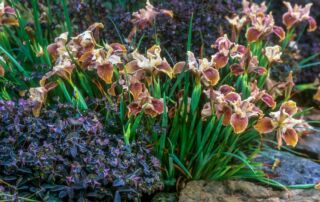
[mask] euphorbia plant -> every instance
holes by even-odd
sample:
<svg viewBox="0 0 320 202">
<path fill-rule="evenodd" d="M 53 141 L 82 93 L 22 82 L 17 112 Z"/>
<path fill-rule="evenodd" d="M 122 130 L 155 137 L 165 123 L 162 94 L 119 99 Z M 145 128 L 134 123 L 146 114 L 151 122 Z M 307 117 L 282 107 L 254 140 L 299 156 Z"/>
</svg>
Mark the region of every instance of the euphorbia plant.
<svg viewBox="0 0 320 202">
<path fill-rule="evenodd" d="M 294 116 L 298 110 L 294 102 L 290 101 L 291 85 L 286 89 L 285 96 L 275 96 L 266 85 L 270 70 L 277 63 L 281 62 L 282 50 L 281 46 L 267 43 L 268 35 L 272 32 L 279 36 L 280 41 L 284 40 L 287 36 L 282 28 L 275 25 L 272 14 L 266 14 L 266 9 L 264 5 L 249 4 L 244 0 L 244 9 L 247 13 L 248 24 L 246 43 L 240 44 L 239 36 L 230 41 L 227 35 L 218 38 L 212 46 L 217 51 L 209 58 L 199 58 L 189 50 L 186 54 L 186 60 L 170 64 L 168 59 L 162 56 L 161 47 L 156 44 L 143 53 L 138 50 L 128 51 L 123 44 L 115 43 L 100 45 L 95 41 L 94 32 L 103 27 L 100 23 L 96 23 L 83 33 L 69 40 L 63 34 L 52 44 L 47 48 L 55 64 L 52 70 L 44 76 L 40 83 L 42 89 L 50 82 L 57 82 L 60 88 L 64 90 L 64 97 L 68 97 L 72 90 L 74 98 L 82 103 L 89 97 L 107 97 L 109 102 L 118 107 L 121 121 L 123 125 L 124 136 L 127 144 L 135 138 L 137 126 L 144 123 L 151 136 L 151 142 L 158 157 L 161 160 L 165 178 L 169 180 L 182 175 L 190 179 L 218 179 L 236 177 L 262 177 L 262 173 L 255 169 L 252 159 L 261 146 L 260 133 L 268 133 L 276 130 L 280 149 L 283 137 L 287 145 L 296 146 L 299 131 L 294 128 L 299 124 L 306 124 L 303 120 Z M 30 100 L 36 102 L 45 100 L 32 96 Z M 38 111 L 43 106 L 35 103 L 34 110 Z M 153 129 L 155 125 L 160 125 L 160 130 Z M 279 113 L 270 111 L 279 109 Z"/>
</svg>

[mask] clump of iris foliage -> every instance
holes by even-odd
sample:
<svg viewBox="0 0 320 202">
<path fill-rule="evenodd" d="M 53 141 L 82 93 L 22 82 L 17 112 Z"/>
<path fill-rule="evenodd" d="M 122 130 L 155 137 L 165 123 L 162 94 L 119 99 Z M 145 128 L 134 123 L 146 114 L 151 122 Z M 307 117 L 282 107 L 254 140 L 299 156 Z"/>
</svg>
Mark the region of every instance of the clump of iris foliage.
<svg viewBox="0 0 320 202">
<path fill-rule="evenodd" d="M 140 47 L 139 42 L 134 48 L 129 43 L 135 40 L 136 33 L 153 24 L 157 16 L 164 15 L 170 18 L 174 17 L 173 11 L 155 8 L 148 0 L 145 7 L 132 14 L 133 27 L 127 39 L 128 44 L 113 43 L 99 38 L 99 31 L 105 27 L 102 23 L 95 23 L 82 33 L 74 34 L 65 1 L 61 1 L 66 22 L 61 26 L 61 33 L 57 33 L 55 39 L 50 38 L 55 33 L 42 31 L 40 14 L 37 2 L 32 0 L 34 27 L 28 25 L 26 14 L 21 12 L 19 1 L 7 1 L 11 5 L 9 14 L 13 23 L 7 24 L 3 23 L 0 44 L 0 48 L 3 54 L 0 98 L 9 100 L 22 96 L 29 97 L 28 101 L 32 103 L 32 114 L 36 117 L 41 117 L 46 106 L 54 106 L 58 103 L 69 103 L 79 111 L 90 109 L 98 111 L 106 104 L 116 107 L 117 114 L 107 109 L 102 111 L 106 124 L 111 116 L 119 119 L 118 126 L 122 132 L 123 147 L 133 147 L 142 134 L 147 134 L 155 156 L 160 160 L 163 180 L 167 186 L 173 186 L 184 180 L 199 179 L 217 180 L 235 178 L 248 178 L 268 182 L 274 185 L 280 185 L 265 178 L 264 174 L 252 160 L 261 148 L 264 134 L 275 135 L 279 150 L 284 144 L 294 147 L 303 133 L 311 127 L 302 118 L 303 113 L 291 99 L 294 83 L 290 73 L 286 82 L 276 82 L 269 78 L 271 69 L 281 62 L 281 56 L 295 36 L 295 27 L 302 23 L 309 23 L 308 31 L 314 31 L 317 26 L 316 22 L 309 14 L 311 5 L 293 7 L 289 2 L 283 2 L 289 9 L 282 17 L 285 28 L 275 25 L 272 13 L 268 13 L 266 3 L 256 4 L 243 1 L 243 13 L 227 18 L 232 27 L 232 32 L 219 37 L 212 45 L 214 54 L 207 58 L 198 56 L 192 52 L 192 33 L 193 17 L 190 20 L 185 61 L 175 62 L 169 56 L 165 57 L 159 43 L 149 47 Z M 90 100 L 100 98 L 107 100 L 98 107 L 90 105 Z M 270 40 L 272 35 L 276 36 L 277 40 Z M 143 126 L 143 130 L 139 130 L 139 126 Z"/>
<path fill-rule="evenodd" d="M 79 112 L 69 105 L 60 104 L 50 109 L 45 109 L 40 117 L 33 117 L 32 112 L 32 106 L 25 100 L 19 100 L 18 104 L 11 101 L 0 101 L 0 122 L 1 126 L 0 133 L 0 189 L 3 193 L 0 197 L 7 200 L 23 200 L 22 196 L 30 198 L 40 199 L 45 201 L 63 199 L 84 201 L 89 200 L 102 200 L 106 201 L 119 200 L 123 198 L 136 199 L 140 197 L 142 193 L 151 193 L 162 188 L 160 163 L 146 146 L 145 135 L 140 133 L 139 138 L 128 146 L 123 141 L 120 125 L 117 120 L 110 117 L 104 121 L 98 113 L 90 111 Z M 107 111 L 112 111 L 111 106 Z"/>
</svg>

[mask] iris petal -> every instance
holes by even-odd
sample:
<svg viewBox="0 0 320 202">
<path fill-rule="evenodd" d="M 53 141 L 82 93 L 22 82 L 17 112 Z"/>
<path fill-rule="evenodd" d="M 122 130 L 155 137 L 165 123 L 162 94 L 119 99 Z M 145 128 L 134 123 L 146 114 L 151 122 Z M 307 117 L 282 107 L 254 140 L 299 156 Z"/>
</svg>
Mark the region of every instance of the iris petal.
<svg viewBox="0 0 320 202">
<path fill-rule="evenodd" d="M 285 132 L 282 137 L 283 137 L 284 140 L 287 145 L 295 147 L 297 145 L 298 141 L 298 135 L 294 129 L 290 128 L 288 128 Z"/>
<path fill-rule="evenodd" d="M 274 126 L 271 118 L 267 117 L 265 117 L 260 119 L 259 119 L 257 123 L 254 127 L 258 132 L 263 134 L 270 133 L 274 130 Z"/>
<path fill-rule="evenodd" d="M 105 63 L 107 64 L 99 65 L 97 68 L 97 73 L 100 78 L 108 84 L 111 84 L 112 83 L 113 73 L 113 65 L 110 63 Z"/>
</svg>

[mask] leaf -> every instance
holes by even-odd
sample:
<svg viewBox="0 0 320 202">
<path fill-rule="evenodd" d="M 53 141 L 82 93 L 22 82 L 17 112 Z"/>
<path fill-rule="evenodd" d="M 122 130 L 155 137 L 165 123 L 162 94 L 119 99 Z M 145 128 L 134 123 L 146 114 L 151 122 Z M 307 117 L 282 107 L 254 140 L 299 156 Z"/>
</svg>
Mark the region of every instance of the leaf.
<svg viewBox="0 0 320 202">
<path fill-rule="evenodd" d="M 79 77 L 79 79 L 81 86 L 92 99 L 94 96 L 91 86 L 91 85 L 88 79 L 85 74 L 81 72 L 77 72 L 77 74 Z"/>
<path fill-rule="evenodd" d="M 200 100 L 202 91 L 201 90 L 201 84 L 199 83 L 197 83 L 193 90 L 191 100 L 191 114 L 194 114 L 197 109 L 198 109 L 198 105 Z"/>
<path fill-rule="evenodd" d="M 73 158 L 75 158 L 77 156 L 78 152 L 77 146 L 73 145 L 70 149 L 70 153 Z"/>
<path fill-rule="evenodd" d="M 73 31 L 71 22 L 68 10 L 68 6 L 66 0 L 62 0 L 63 11 L 64 17 L 66 21 L 67 29 L 70 36 L 72 36 Z"/>
<path fill-rule="evenodd" d="M 193 21 L 194 16 L 193 13 L 192 13 L 189 23 L 188 35 L 187 44 L 187 51 L 191 51 L 192 39 Z"/>
<path fill-rule="evenodd" d="M 130 122 L 125 132 L 124 137 L 125 143 L 128 145 L 130 145 L 130 141 L 131 131 L 131 124 Z"/>
<path fill-rule="evenodd" d="M 61 199 L 65 198 L 68 194 L 67 191 L 63 190 L 64 191 L 60 191 L 58 197 L 59 195 L 60 200 Z"/>
<path fill-rule="evenodd" d="M 81 92 L 80 92 L 76 86 L 72 86 L 74 87 L 75 96 L 77 104 L 77 107 L 79 104 L 80 109 L 86 110 L 87 109 L 88 109 L 87 105 L 83 97 Z"/>
<path fill-rule="evenodd" d="M 234 157 L 238 159 L 244 163 L 253 173 L 256 173 L 255 169 L 253 168 L 247 160 L 240 156 L 239 155 L 228 152 L 223 153 L 226 154 L 226 155 Z"/>
<path fill-rule="evenodd" d="M 112 185 L 112 186 L 117 187 L 121 187 L 125 185 L 125 183 L 123 179 L 117 178 L 119 179 L 115 179 Z"/>
<path fill-rule="evenodd" d="M 17 68 L 24 76 L 28 77 L 29 75 L 29 74 L 18 62 L 15 58 L 0 45 L 0 51 L 1 51 L 8 56 L 9 59 L 14 63 Z"/>
<path fill-rule="evenodd" d="M 141 120 L 144 115 L 143 111 L 142 113 L 141 111 L 140 114 L 136 117 L 138 118 L 135 118 L 134 122 L 131 129 L 132 132 L 131 133 L 132 136 L 135 137 L 136 131 L 140 124 Z"/>
<path fill-rule="evenodd" d="M 173 160 L 173 161 L 177 163 L 177 164 L 184 172 L 191 180 L 192 178 L 192 176 L 188 170 L 181 162 L 175 154 L 170 154 L 170 156 Z"/>
<path fill-rule="evenodd" d="M 308 62 L 314 59 L 320 55 L 320 52 L 316 53 L 300 61 L 299 64 L 300 66 L 303 65 Z"/>
<path fill-rule="evenodd" d="M 160 137 L 159 143 L 159 147 L 158 151 L 159 153 L 160 159 L 162 159 L 164 150 L 165 150 L 165 142 L 167 134 L 168 118 L 167 108 L 166 101 L 166 97 L 165 94 L 163 99 L 164 107 L 164 111 L 162 115 L 161 126 L 163 132 L 162 133 Z"/>
<path fill-rule="evenodd" d="M 58 79 L 57 82 L 59 87 L 63 93 L 66 99 L 69 103 L 72 103 L 72 100 L 70 95 L 64 82 L 62 79 Z"/>
<path fill-rule="evenodd" d="M 114 202 L 121 202 L 121 196 L 119 192 L 120 191 L 116 191 L 114 199 Z"/>
<path fill-rule="evenodd" d="M 301 69 L 310 67 L 319 66 L 320 65 L 320 61 L 316 62 L 310 63 L 307 64 L 301 65 L 298 67 L 301 68 Z"/>
</svg>

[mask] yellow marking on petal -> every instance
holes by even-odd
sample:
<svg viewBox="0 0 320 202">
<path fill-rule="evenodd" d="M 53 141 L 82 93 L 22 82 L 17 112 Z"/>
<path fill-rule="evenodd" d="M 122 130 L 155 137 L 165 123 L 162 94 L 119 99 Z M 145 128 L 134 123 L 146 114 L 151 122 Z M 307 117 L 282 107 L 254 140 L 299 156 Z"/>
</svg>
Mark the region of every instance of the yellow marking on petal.
<svg viewBox="0 0 320 202">
<path fill-rule="evenodd" d="M 298 135 L 294 129 L 290 128 L 288 128 L 282 136 L 287 145 L 295 147 L 298 142 Z"/>
</svg>

